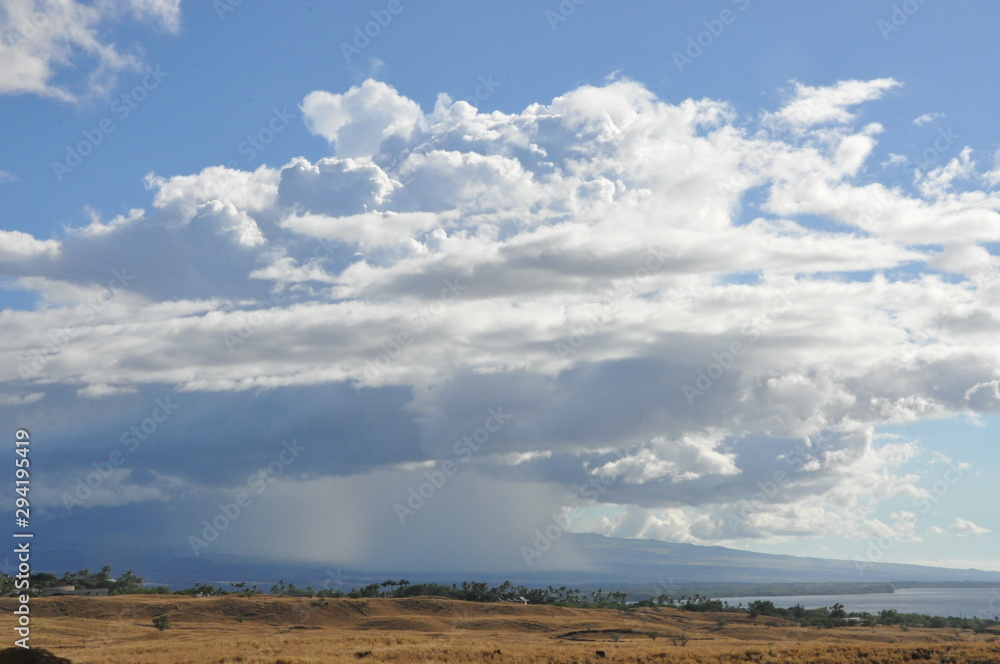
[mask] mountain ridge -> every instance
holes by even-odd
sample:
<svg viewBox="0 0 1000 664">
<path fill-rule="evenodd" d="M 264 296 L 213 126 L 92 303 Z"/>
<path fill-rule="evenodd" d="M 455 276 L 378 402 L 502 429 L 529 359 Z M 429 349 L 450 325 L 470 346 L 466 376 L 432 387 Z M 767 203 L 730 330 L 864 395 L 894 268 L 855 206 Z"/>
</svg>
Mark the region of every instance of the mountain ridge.
<svg viewBox="0 0 1000 664">
<path fill-rule="evenodd" d="M 649 583 L 652 577 L 683 579 L 684 583 L 737 582 L 755 583 L 768 582 L 891 582 L 895 581 L 958 582 L 976 581 L 1000 582 L 1000 573 L 986 570 L 945 568 L 905 563 L 887 563 L 867 560 L 860 557 L 854 560 L 832 559 L 745 551 L 714 545 L 709 546 L 649 539 L 641 540 L 611 538 L 593 533 L 569 535 L 586 561 L 599 573 L 614 577 L 620 582 Z"/>
<path fill-rule="evenodd" d="M 909 564 L 821 558 L 745 551 L 720 546 L 670 542 L 660 540 L 615 538 L 593 533 L 564 533 L 557 545 L 570 545 L 577 555 L 578 565 L 572 569 L 485 571 L 473 568 L 445 570 L 369 569 L 338 565 L 335 560 L 326 564 L 227 554 L 177 557 L 158 550 L 114 549 L 84 552 L 70 548 L 47 550 L 35 569 L 55 573 L 110 565 L 116 575 L 130 569 L 151 583 L 178 589 L 192 586 L 195 582 L 223 584 L 242 580 L 266 590 L 279 579 L 304 587 L 346 590 L 391 578 L 406 578 L 416 583 L 433 581 L 447 583 L 475 580 L 496 583 L 506 580 L 529 586 L 562 585 L 588 587 L 601 585 L 661 587 L 665 589 L 681 585 L 720 583 L 766 584 L 771 583 L 891 583 L 895 582 L 952 583 L 984 582 L 1000 584 L 1000 573 L 986 570 L 946 568 Z"/>
</svg>

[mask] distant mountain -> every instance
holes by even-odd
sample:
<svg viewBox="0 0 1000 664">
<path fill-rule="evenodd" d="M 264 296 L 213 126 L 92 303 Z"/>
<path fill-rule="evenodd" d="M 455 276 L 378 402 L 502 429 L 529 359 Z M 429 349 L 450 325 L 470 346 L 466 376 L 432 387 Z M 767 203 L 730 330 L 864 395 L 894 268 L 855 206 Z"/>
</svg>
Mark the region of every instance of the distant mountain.
<svg viewBox="0 0 1000 664">
<path fill-rule="evenodd" d="M 444 572 L 415 572 L 407 569 L 369 570 L 341 568 L 335 563 L 324 565 L 230 555 L 207 555 L 200 557 L 169 557 L 152 550 L 81 551 L 68 549 L 48 549 L 36 570 L 58 573 L 85 568 L 96 570 L 107 563 L 115 575 L 130 569 L 150 582 L 177 589 L 192 586 L 195 582 L 220 584 L 233 581 L 245 581 L 266 591 L 280 578 L 299 587 L 328 588 L 346 590 L 391 578 L 406 578 L 415 583 L 433 581 L 448 583 L 471 580 L 499 583 L 506 580 L 525 585 L 563 585 L 585 589 L 597 587 L 631 589 L 643 594 L 674 593 L 677 587 L 689 588 L 693 584 L 860 583 L 939 582 L 976 582 L 1000 584 L 1000 572 L 940 568 L 906 564 L 861 562 L 757 553 L 720 547 L 647 540 L 612 538 L 594 534 L 563 534 L 564 540 L 578 550 L 581 569 L 555 572 L 544 571 L 479 572 L 470 560 L 469 569 Z"/>
<path fill-rule="evenodd" d="M 973 569 L 963 570 L 904 564 L 828 559 L 757 553 L 721 547 L 659 541 L 613 538 L 592 534 L 568 535 L 595 576 L 607 581 L 626 584 L 646 584 L 673 579 L 673 584 L 710 583 L 845 582 L 956 582 L 975 581 L 1000 583 L 1000 573 Z"/>
</svg>

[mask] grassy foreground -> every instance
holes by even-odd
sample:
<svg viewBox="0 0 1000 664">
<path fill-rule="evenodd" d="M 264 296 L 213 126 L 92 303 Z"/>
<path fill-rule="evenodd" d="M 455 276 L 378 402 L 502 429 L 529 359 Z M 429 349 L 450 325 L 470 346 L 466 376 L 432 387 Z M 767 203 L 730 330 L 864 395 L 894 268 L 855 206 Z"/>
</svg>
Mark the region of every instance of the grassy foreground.
<svg viewBox="0 0 1000 664">
<path fill-rule="evenodd" d="M 906 662 L 993 664 L 1000 661 L 1000 636 L 949 629 L 901 629 L 897 627 L 856 627 L 821 629 L 794 626 L 780 619 L 729 614 L 694 613 L 668 609 L 606 610 L 476 603 L 432 598 L 384 599 L 326 599 L 259 596 L 255 597 L 194 598 L 170 596 L 121 596 L 101 598 L 40 598 L 32 600 L 32 647 L 47 649 L 78 664 L 323 664 L 345 662 L 478 662 L 557 663 L 612 662 L 701 663 L 728 662 L 836 664 L 841 663 L 892 664 Z M 0 649 L 13 644 L 13 599 L 0 599 L 0 629 L 7 637 Z M 171 628 L 161 631 L 153 627 L 153 618 L 167 615 Z"/>
</svg>

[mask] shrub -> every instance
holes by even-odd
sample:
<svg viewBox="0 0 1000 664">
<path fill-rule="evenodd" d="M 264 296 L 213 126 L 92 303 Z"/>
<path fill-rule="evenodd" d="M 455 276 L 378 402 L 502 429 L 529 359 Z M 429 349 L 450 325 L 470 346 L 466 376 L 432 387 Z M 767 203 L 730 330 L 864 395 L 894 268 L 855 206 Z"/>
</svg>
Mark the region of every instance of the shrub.
<svg viewBox="0 0 1000 664">
<path fill-rule="evenodd" d="M 152 623 L 158 630 L 162 631 L 170 627 L 170 621 L 168 615 L 161 615 L 153 618 Z"/>
</svg>

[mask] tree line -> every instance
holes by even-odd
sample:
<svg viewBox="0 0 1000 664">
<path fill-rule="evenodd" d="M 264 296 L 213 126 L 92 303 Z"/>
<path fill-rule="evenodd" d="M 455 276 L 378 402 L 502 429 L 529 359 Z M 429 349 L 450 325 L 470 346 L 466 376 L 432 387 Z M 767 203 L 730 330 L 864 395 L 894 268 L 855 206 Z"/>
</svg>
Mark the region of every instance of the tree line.
<svg viewBox="0 0 1000 664">
<path fill-rule="evenodd" d="M 307 586 L 303 588 L 281 580 L 271 586 L 268 594 L 280 596 L 338 598 L 402 598 L 428 596 L 475 602 L 511 602 L 579 608 L 606 608 L 623 610 L 671 608 L 684 611 L 743 614 L 753 619 L 761 616 L 789 620 L 803 626 L 830 628 L 849 625 L 948 628 L 968 629 L 978 633 L 1000 626 L 1000 616 L 992 619 L 957 617 L 943 617 L 883 610 L 876 614 L 865 612 L 847 612 L 842 604 L 807 610 L 801 605 L 786 608 L 778 607 L 770 600 L 756 600 L 734 606 L 727 602 L 698 594 L 673 597 L 665 593 L 638 602 L 629 602 L 627 592 L 598 590 L 586 593 L 577 588 L 557 587 L 531 588 L 506 581 L 494 587 L 484 582 L 465 581 L 449 585 L 437 583 L 411 583 L 408 579 L 387 580 L 345 590 Z M 249 597 L 265 593 L 260 587 L 243 582 L 228 583 L 226 587 L 198 582 L 189 588 L 173 591 L 165 586 L 147 587 L 143 579 L 130 570 L 116 578 L 112 577 L 110 567 L 105 566 L 98 573 L 85 569 L 57 576 L 49 573 L 30 574 L 31 593 L 37 594 L 43 589 L 56 586 L 73 585 L 78 589 L 107 588 L 110 594 L 167 594 L 211 597 L 229 595 Z M 0 577 L 0 594 L 14 593 L 14 577 L 3 573 Z"/>
<path fill-rule="evenodd" d="M 111 576 L 111 569 L 108 565 L 97 572 L 91 572 L 88 568 L 74 572 L 66 572 L 61 576 L 45 572 L 33 573 L 29 575 L 29 581 L 30 591 L 34 593 L 46 588 L 71 585 L 78 589 L 108 589 L 110 594 L 156 593 L 161 591 L 170 592 L 165 586 L 157 589 L 150 589 L 145 587 L 143 578 L 135 575 L 130 569 L 116 578 Z M 15 576 L 5 573 L 0 575 L 0 595 L 12 594 L 15 590 Z"/>
</svg>

